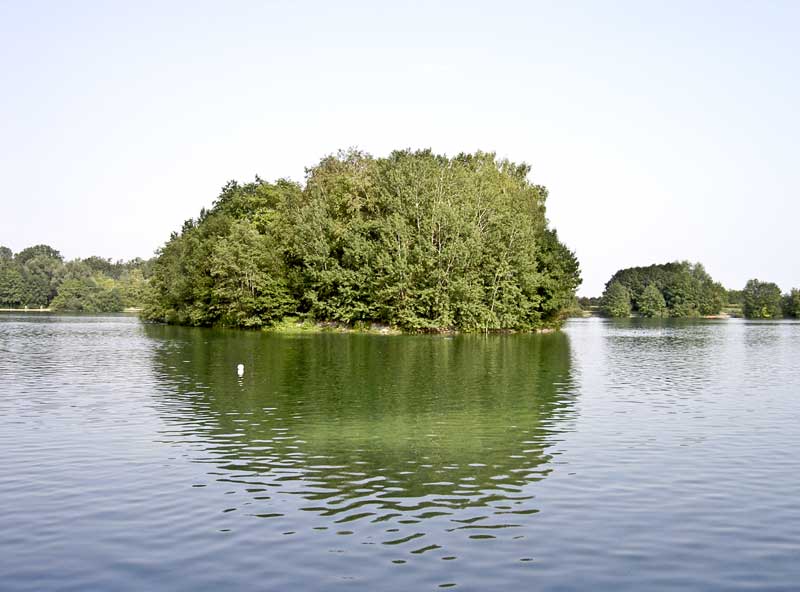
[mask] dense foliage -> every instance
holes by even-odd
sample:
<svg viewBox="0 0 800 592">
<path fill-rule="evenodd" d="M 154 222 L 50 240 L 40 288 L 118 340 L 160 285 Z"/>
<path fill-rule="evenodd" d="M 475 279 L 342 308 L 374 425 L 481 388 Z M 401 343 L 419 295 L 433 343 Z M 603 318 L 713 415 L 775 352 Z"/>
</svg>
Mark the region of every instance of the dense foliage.
<svg viewBox="0 0 800 592">
<path fill-rule="evenodd" d="M 783 312 L 782 307 L 782 298 L 780 289 L 776 284 L 769 282 L 762 282 L 756 279 L 751 279 L 747 283 L 743 291 L 743 311 L 746 318 L 764 319 L 777 318 L 781 317 Z"/>
<path fill-rule="evenodd" d="M 645 317 L 664 317 L 667 313 L 667 308 L 666 301 L 660 289 L 654 284 L 650 282 L 645 289 L 639 299 L 638 305 L 640 314 Z"/>
<path fill-rule="evenodd" d="M 647 316 L 693 317 L 718 314 L 725 303 L 726 292 L 722 285 L 714 281 L 701 264 L 692 264 L 688 262 L 673 262 L 669 263 L 623 269 L 616 272 L 606 285 L 604 296 L 604 311 L 610 316 L 628 316 L 631 311 Z M 618 304 L 621 300 L 621 293 L 617 284 L 627 290 L 630 300 L 630 310 Z"/>
<path fill-rule="evenodd" d="M 800 319 L 800 289 L 792 289 L 788 294 L 784 295 L 782 304 L 784 316 L 796 318 Z"/>
<path fill-rule="evenodd" d="M 309 319 L 342 323 L 379 322 L 411 331 L 529 329 L 558 325 L 573 302 L 580 281 L 578 261 L 548 226 L 545 216 L 546 188 L 528 182 L 529 168 L 485 153 L 462 154 L 451 159 L 428 151 L 398 151 L 383 159 L 351 151 L 326 158 L 308 171 L 305 186 L 283 181 L 226 184 L 212 209 L 185 223 L 181 232 L 173 234 L 155 261 L 151 301 L 143 313 L 147 319 L 183 324 L 256 327 L 269 325 L 287 314 L 302 315 Z"/>
<path fill-rule="evenodd" d="M 711 279 L 700 264 L 692 265 L 686 261 L 620 270 L 608 282 L 602 298 L 598 299 L 583 298 L 578 300 L 584 308 L 594 308 L 600 301 L 600 309 L 603 314 L 613 317 L 626 317 L 634 313 L 647 317 L 687 317 L 718 314 L 724 305 L 728 313 L 755 319 L 770 319 L 786 317 L 800 318 L 800 290 L 794 289 L 782 295 L 780 289 L 775 283 L 750 280 L 743 290 L 725 290 Z"/>
<path fill-rule="evenodd" d="M 620 318 L 630 316 L 632 308 L 630 290 L 620 282 L 614 281 L 609 284 L 603 295 L 601 308 L 602 312 L 608 316 Z"/>
<path fill-rule="evenodd" d="M 141 305 L 146 287 L 147 262 L 137 259 L 127 262 L 114 262 L 98 257 L 92 257 L 65 262 L 58 251 L 47 245 L 37 245 L 24 249 L 16 254 L 6 247 L 0 247 L 0 308 L 49 308 L 62 311 L 113 312 Z"/>
</svg>

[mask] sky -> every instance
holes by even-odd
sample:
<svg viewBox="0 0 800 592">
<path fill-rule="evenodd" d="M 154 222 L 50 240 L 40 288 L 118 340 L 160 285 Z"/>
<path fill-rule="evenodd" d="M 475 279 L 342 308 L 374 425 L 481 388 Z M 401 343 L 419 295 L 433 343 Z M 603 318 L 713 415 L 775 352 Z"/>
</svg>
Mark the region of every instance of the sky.
<svg viewBox="0 0 800 592">
<path fill-rule="evenodd" d="M 599 295 L 610 276 L 619 268 L 678 260 L 698 261 L 728 288 L 741 288 L 750 277 L 778 283 L 783 290 L 800 286 L 800 169 L 798 144 L 800 137 L 800 2 L 554 2 L 199 2 L 60 2 L 0 0 L 0 243 L 16 251 L 35 244 L 48 243 L 69 259 L 94 255 L 115 259 L 148 258 L 188 219 L 210 205 L 228 180 L 291 178 L 303 182 L 305 169 L 336 150 L 355 146 L 378 157 L 400 148 L 429 148 L 448 155 L 483 149 L 532 166 L 530 180 L 547 187 L 549 221 L 580 260 L 584 280 L 579 295 Z"/>
</svg>

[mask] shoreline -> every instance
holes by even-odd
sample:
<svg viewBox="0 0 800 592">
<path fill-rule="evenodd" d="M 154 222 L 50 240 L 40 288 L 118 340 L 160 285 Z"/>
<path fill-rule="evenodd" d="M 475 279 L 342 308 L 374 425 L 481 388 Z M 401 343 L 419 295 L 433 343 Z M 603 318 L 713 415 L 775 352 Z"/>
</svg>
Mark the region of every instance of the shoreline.
<svg viewBox="0 0 800 592">
<path fill-rule="evenodd" d="M 505 329 L 482 331 L 461 331 L 447 328 L 433 329 L 429 331 L 407 332 L 396 327 L 374 322 L 361 322 L 354 326 L 332 321 L 324 321 L 314 322 L 298 319 L 294 317 L 287 317 L 271 326 L 258 329 L 264 333 L 286 334 L 291 335 L 302 334 L 337 333 L 381 335 L 440 335 L 444 336 L 490 334 L 496 335 L 509 334 L 548 334 L 558 332 L 558 328 L 549 327 L 528 331 L 521 331 Z"/>
</svg>

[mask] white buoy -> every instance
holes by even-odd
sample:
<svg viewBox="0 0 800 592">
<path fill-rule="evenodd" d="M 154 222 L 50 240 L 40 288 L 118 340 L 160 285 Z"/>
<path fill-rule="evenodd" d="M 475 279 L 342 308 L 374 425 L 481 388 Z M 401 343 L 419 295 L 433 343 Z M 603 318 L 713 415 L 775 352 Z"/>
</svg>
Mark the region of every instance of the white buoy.
<svg viewBox="0 0 800 592">
<path fill-rule="evenodd" d="M 244 364 L 240 364 L 242 363 L 238 364 L 237 369 L 238 376 L 241 377 L 244 375 Z"/>
</svg>

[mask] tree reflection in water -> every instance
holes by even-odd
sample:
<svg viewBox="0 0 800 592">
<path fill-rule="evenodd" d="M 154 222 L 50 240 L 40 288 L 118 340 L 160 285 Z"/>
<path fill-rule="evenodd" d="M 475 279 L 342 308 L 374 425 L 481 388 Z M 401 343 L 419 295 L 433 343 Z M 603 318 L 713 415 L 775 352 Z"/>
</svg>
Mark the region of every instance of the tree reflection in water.
<svg viewBox="0 0 800 592">
<path fill-rule="evenodd" d="M 569 427 L 575 413 L 568 337 L 563 334 L 452 337 L 348 335 L 332 334 L 285 336 L 251 332 L 195 329 L 147 325 L 146 334 L 157 343 L 154 365 L 161 388 L 153 402 L 166 423 L 162 441 L 189 448 L 192 461 L 211 464 L 209 480 L 237 487 L 246 493 L 248 515 L 293 520 L 303 511 L 315 514 L 314 529 L 334 529 L 386 544 L 409 544 L 413 552 L 436 548 L 452 534 L 463 530 L 470 538 L 490 538 L 532 519 L 536 511 L 534 484 L 553 471 L 550 451 L 556 435 Z M 236 364 L 245 363 L 245 376 L 237 377 Z"/>
</svg>

